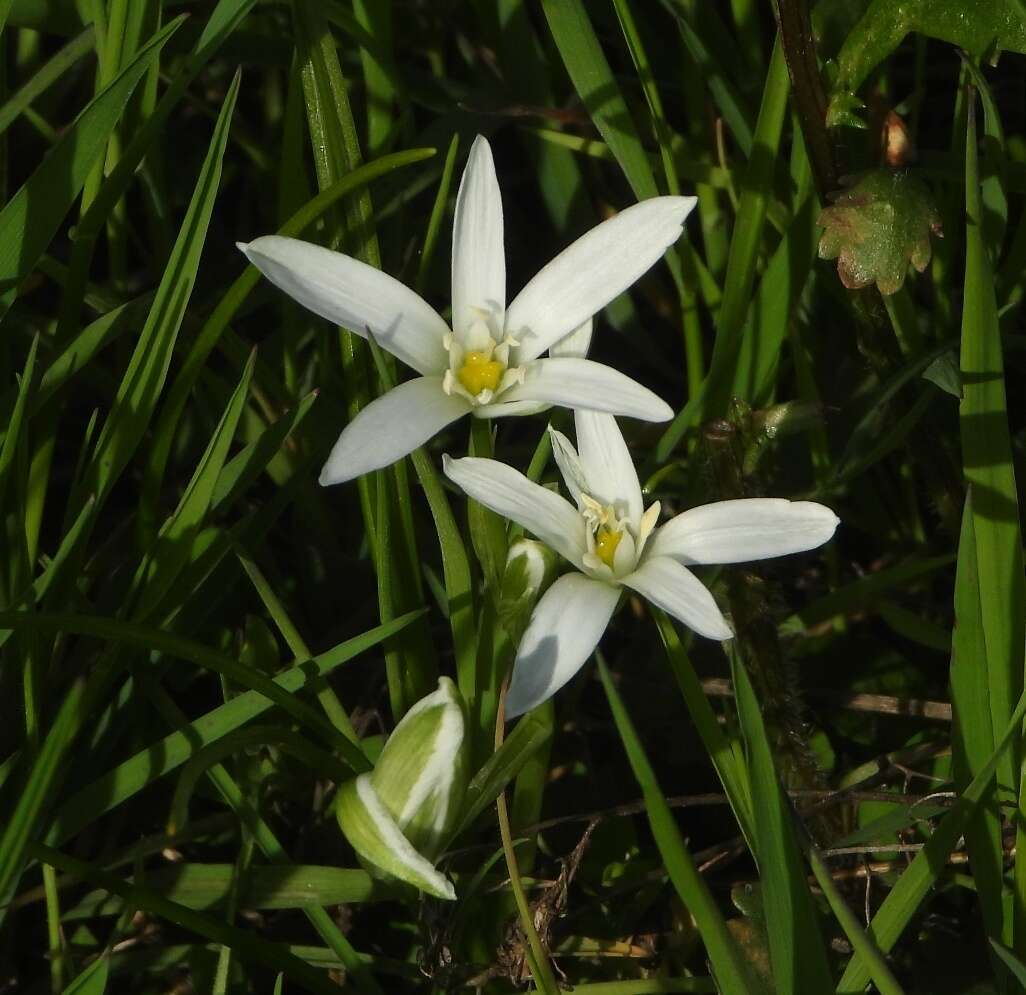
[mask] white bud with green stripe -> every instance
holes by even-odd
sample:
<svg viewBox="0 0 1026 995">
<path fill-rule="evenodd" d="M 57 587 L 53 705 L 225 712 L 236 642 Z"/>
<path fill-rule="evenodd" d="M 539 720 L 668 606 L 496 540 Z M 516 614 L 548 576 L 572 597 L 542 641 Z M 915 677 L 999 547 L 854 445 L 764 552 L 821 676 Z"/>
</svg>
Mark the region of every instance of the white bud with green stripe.
<svg viewBox="0 0 1026 995">
<path fill-rule="evenodd" d="M 437 690 L 411 707 L 390 736 L 373 771 L 346 783 L 339 791 L 336 807 L 340 827 L 354 849 L 370 868 L 385 877 L 394 877 L 436 897 L 452 900 L 456 898 L 452 883 L 432 864 L 459 818 L 469 778 L 468 749 L 463 702 L 452 680 L 442 677 Z"/>
</svg>

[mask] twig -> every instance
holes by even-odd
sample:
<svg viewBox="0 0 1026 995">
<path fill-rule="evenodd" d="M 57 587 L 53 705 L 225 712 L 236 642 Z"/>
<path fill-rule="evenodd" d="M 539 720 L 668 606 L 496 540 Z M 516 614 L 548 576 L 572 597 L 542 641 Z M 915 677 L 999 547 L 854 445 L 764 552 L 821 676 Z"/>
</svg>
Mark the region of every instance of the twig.
<svg viewBox="0 0 1026 995">
<path fill-rule="evenodd" d="M 842 707 L 852 710 L 907 717 L 917 717 L 950 723 L 952 716 L 951 704 L 947 702 L 914 698 L 904 699 L 896 696 L 868 693 L 848 693 L 809 689 L 804 692 L 809 697 L 829 698 Z M 710 696 L 732 697 L 734 692 L 730 681 L 723 678 L 707 678 L 702 681 L 703 690 Z"/>
</svg>

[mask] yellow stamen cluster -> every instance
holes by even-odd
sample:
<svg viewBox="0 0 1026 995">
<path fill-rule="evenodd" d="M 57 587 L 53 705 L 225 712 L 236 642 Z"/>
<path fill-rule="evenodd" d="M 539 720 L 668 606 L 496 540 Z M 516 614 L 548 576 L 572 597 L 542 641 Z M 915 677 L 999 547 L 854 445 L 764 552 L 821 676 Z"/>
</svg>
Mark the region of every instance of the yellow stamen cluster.
<svg viewBox="0 0 1026 995">
<path fill-rule="evenodd" d="M 477 351 L 470 351 L 465 354 L 463 363 L 457 374 L 459 380 L 462 385 L 471 395 L 475 396 L 485 389 L 495 391 L 498 387 L 505 369 L 504 365 L 500 362 L 489 358 L 488 353 Z"/>
<path fill-rule="evenodd" d="M 603 526 L 598 529 L 595 538 L 595 555 L 604 563 L 613 569 L 614 556 L 622 537 L 622 532 L 611 530 Z"/>
</svg>

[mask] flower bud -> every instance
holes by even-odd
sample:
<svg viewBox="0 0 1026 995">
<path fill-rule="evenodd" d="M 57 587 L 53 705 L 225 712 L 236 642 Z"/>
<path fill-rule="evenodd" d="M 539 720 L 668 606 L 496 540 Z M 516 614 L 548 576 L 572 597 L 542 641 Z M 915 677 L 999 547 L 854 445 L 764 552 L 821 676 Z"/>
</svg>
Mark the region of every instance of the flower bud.
<svg viewBox="0 0 1026 995">
<path fill-rule="evenodd" d="M 442 677 L 437 690 L 414 705 L 401 720 L 386 743 L 373 771 L 344 784 L 337 795 L 336 812 L 342 831 L 356 851 L 373 872 L 402 880 L 438 898 L 455 899 L 453 885 L 432 865 L 459 818 L 469 778 L 468 749 L 463 702 L 452 680 Z"/>
<path fill-rule="evenodd" d="M 499 619 L 515 642 L 519 640 L 537 601 L 554 578 L 558 562 L 556 554 L 546 545 L 535 540 L 519 538 L 510 546 L 501 585 L 497 608 Z"/>
</svg>

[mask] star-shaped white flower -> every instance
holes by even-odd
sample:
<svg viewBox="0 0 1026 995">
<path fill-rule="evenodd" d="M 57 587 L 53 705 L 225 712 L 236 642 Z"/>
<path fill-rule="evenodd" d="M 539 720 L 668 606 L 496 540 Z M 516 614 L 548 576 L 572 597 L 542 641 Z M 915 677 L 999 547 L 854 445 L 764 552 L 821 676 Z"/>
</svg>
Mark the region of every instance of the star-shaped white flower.
<svg viewBox="0 0 1026 995">
<path fill-rule="evenodd" d="M 684 220 L 696 202 L 691 197 L 657 197 L 636 204 L 590 230 L 543 268 L 507 306 L 502 204 L 489 145 L 480 135 L 473 144 L 456 201 L 452 259 L 452 329 L 421 296 L 378 269 L 320 246 L 281 236 L 265 236 L 238 247 L 269 280 L 311 311 L 364 337 L 369 331 L 380 346 L 420 374 L 368 404 L 344 430 L 321 473 L 321 484 L 339 483 L 388 465 L 412 451 L 464 414 L 487 418 L 534 413 L 553 404 L 588 408 L 651 421 L 669 420 L 673 410 L 651 391 L 616 370 L 584 358 L 579 341 L 588 339 L 592 317 L 645 273 L 681 234 Z M 579 329 L 574 347 L 560 353 L 558 344 Z"/>
<path fill-rule="evenodd" d="M 640 483 L 621 432 L 611 414 L 577 410 L 575 416 L 578 451 L 563 434 L 550 429 L 556 461 L 575 505 L 497 460 L 444 457 L 444 471 L 468 496 L 533 533 L 577 568 L 558 579 L 537 603 L 519 648 L 506 703 L 507 717 L 513 718 L 544 702 L 574 676 L 594 651 L 616 607 L 622 587 L 630 588 L 704 637 L 722 640 L 732 638 L 731 630 L 709 591 L 687 567 L 696 564 L 723 564 L 758 560 L 816 548 L 832 536 L 839 520 L 830 509 L 816 503 L 762 498 L 721 501 L 687 510 L 658 528 L 659 502 L 644 508 Z"/>
</svg>

